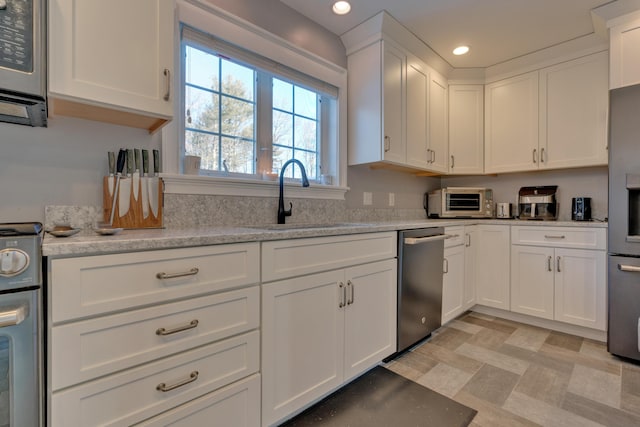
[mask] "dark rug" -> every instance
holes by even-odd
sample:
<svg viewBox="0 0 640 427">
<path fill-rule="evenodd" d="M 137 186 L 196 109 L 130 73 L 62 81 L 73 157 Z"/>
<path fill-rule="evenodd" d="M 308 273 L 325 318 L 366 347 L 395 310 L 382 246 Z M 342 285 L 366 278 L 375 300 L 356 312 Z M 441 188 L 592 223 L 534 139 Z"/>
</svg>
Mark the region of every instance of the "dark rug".
<svg viewBox="0 0 640 427">
<path fill-rule="evenodd" d="M 409 380 L 381 366 L 377 366 L 365 374 L 285 423 L 281 426 L 298 426 L 375 427 L 381 426 L 398 427 L 412 426 L 419 427 L 466 427 L 473 419 L 477 411 L 458 403 L 415 382 Z"/>
</svg>

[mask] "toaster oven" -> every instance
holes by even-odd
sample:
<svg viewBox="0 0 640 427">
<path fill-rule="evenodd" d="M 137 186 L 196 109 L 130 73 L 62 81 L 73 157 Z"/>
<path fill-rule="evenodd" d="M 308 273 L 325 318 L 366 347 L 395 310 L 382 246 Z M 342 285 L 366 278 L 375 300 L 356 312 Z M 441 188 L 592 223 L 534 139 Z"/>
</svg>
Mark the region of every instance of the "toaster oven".
<svg viewBox="0 0 640 427">
<path fill-rule="evenodd" d="M 429 218 L 491 218 L 494 216 L 493 201 L 493 194 L 492 190 L 488 188 L 466 187 L 446 187 L 428 193 L 427 204 L 427 212 Z"/>
</svg>

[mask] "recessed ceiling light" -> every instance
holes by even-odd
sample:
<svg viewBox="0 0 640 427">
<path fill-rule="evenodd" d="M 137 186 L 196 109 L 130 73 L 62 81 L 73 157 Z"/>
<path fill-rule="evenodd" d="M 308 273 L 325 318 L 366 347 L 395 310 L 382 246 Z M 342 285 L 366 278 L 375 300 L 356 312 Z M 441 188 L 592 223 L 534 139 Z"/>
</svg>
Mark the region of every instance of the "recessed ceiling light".
<svg viewBox="0 0 640 427">
<path fill-rule="evenodd" d="M 351 9 L 351 6 L 348 1 L 336 1 L 333 5 L 333 11 L 335 14 L 342 15 L 349 13 Z"/>
<path fill-rule="evenodd" d="M 458 46 L 453 50 L 453 54 L 456 55 L 463 55 L 469 52 L 470 48 L 467 46 Z"/>
</svg>

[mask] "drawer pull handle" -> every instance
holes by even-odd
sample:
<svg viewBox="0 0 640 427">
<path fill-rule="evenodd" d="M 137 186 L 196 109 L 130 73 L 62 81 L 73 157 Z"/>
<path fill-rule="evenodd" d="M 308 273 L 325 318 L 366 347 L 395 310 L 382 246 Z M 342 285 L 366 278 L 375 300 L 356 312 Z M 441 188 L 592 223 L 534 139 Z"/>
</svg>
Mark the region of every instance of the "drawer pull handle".
<svg viewBox="0 0 640 427">
<path fill-rule="evenodd" d="M 180 332 L 192 329 L 197 327 L 199 323 L 198 319 L 193 319 L 189 324 L 172 329 L 158 328 L 156 331 L 156 335 L 163 336 L 171 335 Z"/>
<path fill-rule="evenodd" d="M 544 237 L 548 239 L 564 239 L 567 237 L 563 235 L 545 235 Z"/>
<path fill-rule="evenodd" d="M 167 392 L 183 386 L 193 382 L 198 379 L 199 371 L 194 371 L 190 373 L 189 378 L 178 382 L 172 385 L 167 385 L 163 383 L 158 384 L 156 388 L 157 390 L 163 392 Z"/>
<path fill-rule="evenodd" d="M 197 275 L 199 271 L 199 269 L 194 267 L 187 272 L 173 273 L 167 273 L 161 272 L 156 274 L 157 278 L 162 280 L 166 279 L 170 279 L 189 276 Z"/>
</svg>

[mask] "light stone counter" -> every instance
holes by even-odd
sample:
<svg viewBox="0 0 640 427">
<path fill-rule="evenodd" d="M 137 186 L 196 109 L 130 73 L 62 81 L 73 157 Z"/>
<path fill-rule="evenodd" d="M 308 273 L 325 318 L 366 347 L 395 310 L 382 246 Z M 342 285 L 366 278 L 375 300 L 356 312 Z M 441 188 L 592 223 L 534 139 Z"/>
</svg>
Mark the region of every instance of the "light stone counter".
<svg viewBox="0 0 640 427">
<path fill-rule="evenodd" d="M 293 224 L 279 225 L 189 228 L 179 229 L 162 229 L 124 230 L 117 235 L 107 236 L 99 235 L 90 230 L 84 230 L 80 233 L 70 237 L 56 237 L 46 234 L 43 244 L 43 256 L 60 257 L 94 255 L 110 253 L 138 251 L 244 242 L 276 240 L 337 235 L 389 231 L 427 227 L 480 224 L 579 227 L 607 228 L 607 223 L 597 222 L 543 221 L 483 219 L 479 220 L 463 219 L 418 219 L 386 222 L 354 223 L 344 223 L 328 225 Z"/>
</svg>

